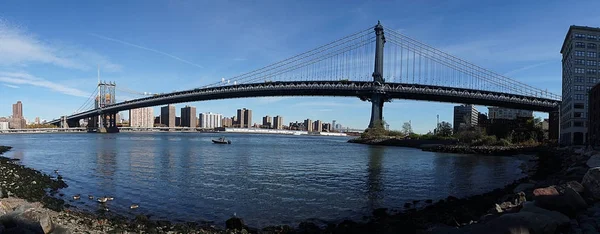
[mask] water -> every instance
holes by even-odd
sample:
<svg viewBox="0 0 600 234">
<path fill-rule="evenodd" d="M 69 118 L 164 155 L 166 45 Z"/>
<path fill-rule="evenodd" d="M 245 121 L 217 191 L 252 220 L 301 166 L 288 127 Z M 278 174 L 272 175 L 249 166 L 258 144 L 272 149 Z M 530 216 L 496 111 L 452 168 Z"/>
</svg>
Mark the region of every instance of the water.
<svg viewBox="0 0 600 234">
<path fill-rule="evenodd" d="M 23 164 L 50 174 L 57 168 L 69 187 L 63 190 L 66 198 L 78 193 L 82 194 L 82 200 L 70 202 L 81 209 L 96 210 L 99 204 L 86 198 L 89 193 L 98 196 L 111 195 L 116 199 L 108 204 L 111 211 L 126 215 L 151 214 L 153 218 L 168 219 L 174 221 L 215 221 L 219 226 L 234 214 L 242 218 L 251 226 L 259 227 L 282 224 L 294 225 L 309 218 L 332 221 L 348 218 L 358 220 L 364 215 L 370 215 L 372 209 L 383 207 L 401 209 L 406 201 L 444 198 L 450 195 L 461 197 L 486 192 L 503 186 L 522 176 L 519 166 L 522 162 L 516 158 L 460 155 L 426 152 L 411 148 L 370 146 L 346 143 L 348 138 L 343 137 L 225 134 L 233 143 L 229 145 L 212 144 L 211 140 L 222 135 L 203 133 L 145 133 L 79 134 L 22 134 L 0 135 L 0 144 L 14 147 L 6 156 L 20 159 Z M 141 206 L 135 210 L 128 209 L 133 202 Z"/>
</svg>

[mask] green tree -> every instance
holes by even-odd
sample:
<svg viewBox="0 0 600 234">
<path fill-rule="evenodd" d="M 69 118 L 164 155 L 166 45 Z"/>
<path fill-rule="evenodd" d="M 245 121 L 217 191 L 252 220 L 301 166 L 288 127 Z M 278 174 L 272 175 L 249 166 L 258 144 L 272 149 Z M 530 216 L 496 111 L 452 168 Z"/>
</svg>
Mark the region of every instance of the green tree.
<svg viewBox="0 0 600 234">
<path fill-rule="evenodd" d="M 408 135 L 412 133 L 413 133 L 412 127 L 410 122 L 405 122 L 402 127 L 402 133 L 406 135 Z"/>
<path fill-rule="evenodd" d="M 452 126 L 450 123 L 443 121 L 440 123 L 439 124 L 436 133 L 436 135 L 447 137 L 452 135 Z"/>
</svg>

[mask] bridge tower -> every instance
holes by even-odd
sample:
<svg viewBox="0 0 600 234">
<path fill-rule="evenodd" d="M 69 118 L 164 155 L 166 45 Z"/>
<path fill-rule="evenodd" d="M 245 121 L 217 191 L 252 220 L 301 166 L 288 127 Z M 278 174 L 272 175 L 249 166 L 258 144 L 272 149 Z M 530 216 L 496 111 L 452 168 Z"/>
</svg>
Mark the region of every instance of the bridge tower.
<svg viewBox="0 0 600 234">
<path fill-rule="evenodd" d="M 118 133 L 119 131 L 116 124 L 116 112 L 104 112 L 103 108 L 109 105 L 115 104 L 116 102 L 115 93 L 116 83 L 112 82 L 98 82 L 98 95 L 95 101 L 95 106 L 99 111 L 100 116 L 95 116 L 88 119 L 88 131 L 92 132 L 105 133 Z"/>
<path fill-rule="evenodd" d="M 372 75 L 373 79 L 374 86 L 373 91 L 369 100 L 372 104 L 371 116 L 369 126 L 369 128 L 378 127 L 383 127 L 383 108 L 384 102 L 389 101 L 386 97 L 384 89 L 384 85 L 385 81 L 383 77 L 384 49 L 385 39 L 383 27 L 378 20 L 378 24 L 374 28 L 376 35 L 375 63 L 374 67 L 374 71 Z"/>
</svg>

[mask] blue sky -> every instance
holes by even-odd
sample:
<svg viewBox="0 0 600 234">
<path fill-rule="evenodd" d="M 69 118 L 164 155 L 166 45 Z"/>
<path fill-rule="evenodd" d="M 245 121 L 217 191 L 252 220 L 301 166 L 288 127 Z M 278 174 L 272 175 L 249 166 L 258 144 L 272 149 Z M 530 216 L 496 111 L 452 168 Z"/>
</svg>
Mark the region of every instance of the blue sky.
<svg viewBox="0 0 600 234">
<path fill-rule="evenodd" d="M 560 48 L 569 25 L 600 26 L 599 1 L 579 1 L 575 4 L 564 1 L 457 1 L 428 0 L 422 1 L 217 1 L 210 2 L 194 1 L 24 1 L 4 0 L 0 2 L 0 116 L 11 116 L 11 104 L 21 99 L 25 117 L 31 120 L 37 116 L 48 120 L 77 110 L 93 91 L 97 82 L 96 66 L 100 64 L 102 80 L 116 81 L 118 86 L 137 91 L 158 93 L 194 88 L 264 66 L 316 47 L 373 25 L 379 20 L 387 27 L 393 28 L 411 37 L 479 65 L 536 87 L 560 94 L 561 82 L 561 61 Z M 255 123 L 264 115 L 283 115 L 285 123 L 310 118 L 330 122 L 335 119 L 338 123 L 355 128 L 366 128 L 370 115 L 370 104 L 354 98 L 336 98 L 306 97 L 282 98 L 273 97 L 224 100 L 190 103 L 201 112 L 217 112 L 231 117 L 239 107 L 253 109 Z M 400 129 L 403 122 L 411 121 L 414 131 L 424 133 L 434 128 L 438 113 L 442 121 L 452 121 L 452 104 L 417 101 L 395 100 L 385 105 L 384 116 L 393 129 Z M 123 94 L 117 99 L 138 97 L 132 94 Z M 487 108 L 479 107 L 480 111 L 487 112 Z"/>
</svg>

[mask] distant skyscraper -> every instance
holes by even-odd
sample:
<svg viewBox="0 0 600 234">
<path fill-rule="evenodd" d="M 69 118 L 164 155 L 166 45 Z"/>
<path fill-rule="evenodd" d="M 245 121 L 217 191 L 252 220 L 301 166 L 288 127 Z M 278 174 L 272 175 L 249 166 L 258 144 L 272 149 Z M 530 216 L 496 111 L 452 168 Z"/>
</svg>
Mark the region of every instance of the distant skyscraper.
<svg viewBox="0 0 600 234">
<path fill-rule="evenodd" d="M 35 123 L 36 124 L 40 124 L 40 119 L 41 118 L 37 117 L 36 116 L 34 124 Z"/>
<path fill-rule="evenodd" d="M 518 117 L 533 117 L 533 111 L 527 110 L 510 109 L 506 108 L 496 107 L 488 107 L 488 118 L 491 119 L 515 119 Z"/>
<path fill-rule="evenodd" d="M 170 104 L 167 106 L 165 106 L 161 108 L 161 124 L 162 124 L 168 127 L 175 127 L 176 125 L 176 117 L 175 111 L 176 113 L 175 106 L 174 106 Z"/>
<path fill-rule="evenodd" d="M 17 103 L 12 105 L 13 110 L 13 114 L 12 118 L 23 118 L 23 114 L 22 105 L 21 101 L 17 101 Z"/>
<path fill-rule="evenodd" d="M 323 124 L 321 120 L 318 120 L 314 122 L 314 124 L 313 131 L 320 132 L 324 131 L 323 130 L 322 126 Z"/>
<path fill-rule="evenodd" d="M 332 129 L 330 129 L 335 131 L 336 129 L 336 120 L 333 120 L 331 125 L 332 127 Z"/>
<path fill-rule="evenodd" d="M 203 128 L 208 129 L 212 129 L 216 128 L 223 127 L 223 123 L 222 122 L 223 118 L 222 114 L 218 114 L 209 112 L 207 113 L 202 113 L 199 115 L 200 123 L 200 127 Z"/>
<path fill-rule="evenodd" d="M 306 119 L 304 122 L 304 127 L 306 131 L 311 132 L 313 131 L 313 121 L 309 119 Z"/>
<path fill-rule="evenodd" d="M 461 105 L 459 106 L 454 106 L 454 115 L 453 128 L 454 132 L 458 132 L 463 129 L 466 128 L 473 126 L 477 126 L 478 118 L 478 113 L 479 113 L 476 108 L 472 105 Z"/>
<path fill-rule="evenodd" d="M 268 129 L 272 128 L 273 121 L 272 117 L 271 117 L 267 115 L 268 116 L 263 117 L 262 123 L 262 127 L 265 128 L 270 128 Z"/>
<path fill-rule="evenodd" d="M 129 112 L 129 121 L 130 127 L 136 127 L 149 128 L 154 126 L 154 117 L 153 108 L 151 107 L 147 107 L 143 108 L 131 109 Z"/>
<path fill-rule="evenodd" d="M 186 106 L 185 107 L 181 109 L 181 126 L 184 127 L 191 127 L 195 128 L 197 126 L 196 117 L 196 107 Z"/>
<path fill-rule="evenodd" d="M 238 109 L 237 112 L 237 118 L 236 125 L 237 125 L 241 128 L 250 128 L 252 125 L 252 110 L 251 110 L 244 108 L 242 109 Z"/>
<path fill-rule="evenodd" d="M 283 117 L 282 117 L 278 115 L 279 116 L 275 116 L 273 122 L 273 128 L 276 129 L 283 129 Z"/>
</svg>

